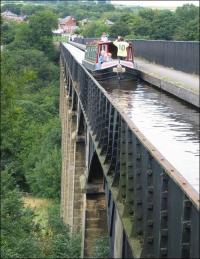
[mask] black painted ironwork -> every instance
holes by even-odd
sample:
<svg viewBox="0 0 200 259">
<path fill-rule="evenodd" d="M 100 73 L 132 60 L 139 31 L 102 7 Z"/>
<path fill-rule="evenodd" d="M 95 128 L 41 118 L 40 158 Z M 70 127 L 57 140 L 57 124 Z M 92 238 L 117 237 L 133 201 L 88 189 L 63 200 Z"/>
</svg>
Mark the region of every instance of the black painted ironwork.
<svg viewBox="0 0 200 259">
<path fill-rule="evenodd" d="M 122 256 L 130 258 L 199 258 L 199 197 L 193 189 L 167 161 L 161 155 L 148 141 L 135 126 L 118 107 L 107 93 L 82 65 L 77 62 L 66 48 L 61 43 L 61 57 L 64 67 L 65 78 L 68 82 L 67 91 L 72 99 L 72 107 L 79 109 L 84 116 L 85 122 L 90 133 L 92 144 L 92 150 L 96 152 L 104 172 L 104 184 L 107 200 L 110 241 L 110 258 L 114 253 L 114 243 L 117 233 L 116 234 L 115 223 L 117 212 L 119 216 L 124 229 L 123 238 Z"/>
<path fill-rule="evenodd" d="M 199 41 L 178 41 L 156 40 L 134 40 L 130 39 L 129 41 L 132 42 L 134 49 L 134 53 L 135 57 L 140 57 L 148 60 L 148 61 L 157 63 L 167 67 L 172 67 L 177 70 L 183 71 L 187 73 L 192 73 L 199 74 Z M 75 42 L 79 43 L 84 45 L 98 39 L 96 38 L 87 38 L 81 39 L 79 38 L 75 38 Z M 113 38 L 109 40 L 114 40 Z"/>
</svg>

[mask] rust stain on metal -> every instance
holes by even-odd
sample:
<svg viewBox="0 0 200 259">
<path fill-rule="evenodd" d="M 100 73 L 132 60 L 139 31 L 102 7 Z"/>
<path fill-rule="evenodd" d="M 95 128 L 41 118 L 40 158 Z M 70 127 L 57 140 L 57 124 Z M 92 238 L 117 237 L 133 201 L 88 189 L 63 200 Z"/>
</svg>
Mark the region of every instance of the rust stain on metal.
<svg viewBox="0 0 200 259">
<path fill-rule="evenodd" d="M 136 136 L 144 145 L 146 149 L 150 152 L 154 152 L 153 156 L 160 164 L 164 169 L 171 179 L 188 195 L 190 199 L 199 210 L 199 195 L 195 189 L 190 185 L 177 169 L 175 168 L 173 166 L 166 158 L 162 160 L 163 156 L 151 143 L 148 139 L 147 141 L 146 139 L 145 144 L 143 138 L 146 138 L 145 137 L 130 118 L 122 111 L 120 106 L 116 103 L 106 91 L 93 77 L 82 65 L 80 65 L 89 78 L 95 83 L 96 87 L 100 90 L 121 116 L 122 119 L 126 122 L 128 126 Z M 188 183 L 184 185 L 183 186 L 183 181 Z"/>
</svg>

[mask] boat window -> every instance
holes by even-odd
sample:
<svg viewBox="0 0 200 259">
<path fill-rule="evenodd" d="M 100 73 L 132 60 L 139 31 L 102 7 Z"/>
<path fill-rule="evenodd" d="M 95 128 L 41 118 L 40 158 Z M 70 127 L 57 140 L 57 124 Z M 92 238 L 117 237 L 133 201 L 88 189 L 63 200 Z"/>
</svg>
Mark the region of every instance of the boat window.
<svg viewBox="0 0 200 259">
<path fill-rule="evenodd" d="M 96 59 L 97 46 L 95 45 L 88 45 L 86 46 L 85 59 L 93 61 L 97 60 Z"/>
</svg>

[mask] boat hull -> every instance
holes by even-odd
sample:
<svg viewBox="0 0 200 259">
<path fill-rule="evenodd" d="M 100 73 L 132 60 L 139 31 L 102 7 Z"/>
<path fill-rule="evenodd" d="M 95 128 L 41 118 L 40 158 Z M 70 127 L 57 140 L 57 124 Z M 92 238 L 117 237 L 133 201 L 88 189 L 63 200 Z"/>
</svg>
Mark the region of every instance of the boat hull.
<svg viewBox="0 0 200 259">
<path fill-rule="evenodd" d="M 90 71 L 95 71 L 96 69 L 96 64 L 94 64 L 94 63 L 87 60 L 83 60 L 82 63 L 85 68 Z"/>
<path fill-rule="evenodd" d="M 135 81 L 138 77 L 138 71 L 135 69 L 130 68 L 126 68 L 125 72 L 121 73 L 119 73 L 113 72 L 113 67 L 111 68 L 107 68 L 99 70 L 93 71 L 92 73 L 96 80 L 99 81 L 112 81 L 119 80 L 123 81 L 130 80 L 134 79 Z"/>
<path fill-rule="evenodd" d="M 98 65 L 86 60 L 83 60 L 83 64 L 93 75 L 98 81 L 114 80 L 119 79 L 121 80 L 134 79 L 138 77 L 138 71 L 134 66 L 134 64 L 135 63 L 122 60 L 120 60 L 120 64 L 122 69 L 118 71 L 118 69 L 116 69 L 119 64 L 119 61 L 117 60 L 112 61 L 108 62 L 104 62 L 100 67 Z"/>
</svg>

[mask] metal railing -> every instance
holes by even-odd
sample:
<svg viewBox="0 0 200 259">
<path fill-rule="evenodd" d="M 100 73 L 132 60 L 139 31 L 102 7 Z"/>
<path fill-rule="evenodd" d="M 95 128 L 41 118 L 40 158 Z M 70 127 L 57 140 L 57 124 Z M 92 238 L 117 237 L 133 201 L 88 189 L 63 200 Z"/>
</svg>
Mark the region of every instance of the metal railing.
<svg viewBox="0 0 200 259">
<path fill-rule="evenodd" d="M 109 214 L 111 204 L 114 204 L 119 214 L 127 240 L 126 246 L 131 248 L 132 258 L 199 258 L 199 197 L 197 193 L 185 179 L 181 175 L 159 152 L 145 137 L 134 124 L 119 107 L 118 105 L 92 76 L 88 72 L 83 66 L 76 61 L 68 50 L 61 43 L 61 58 L 64 65 L 66 77 L 70 77 L 72 83 L 68 84 L 69 92 L 75 91 L 80 102 L 87 126 L 89 130 L 104 172 L 105 180 L 105 191 L 108 200 L 112 197 L 113 203 L 108 203 L 108 212 Z M 112 221 L 112 212 L 108 216 Z"/>
<path fill-rule="evenodd" d="M 129 41 L 133 43 L 135 57 L 140 57 L 145 59 L 151 62 L 154 62 L 158 64 L 188 73 L 192 73 L 199 74 L 199 41 L 178 41 L 156 40 L 134 40 L 130 39 Z M 98 38 L 75 38 L 75 42 L 83 44 L 90 43 Z M 114 40 L 113 38 L 109 40 Z"/>
</svg>

